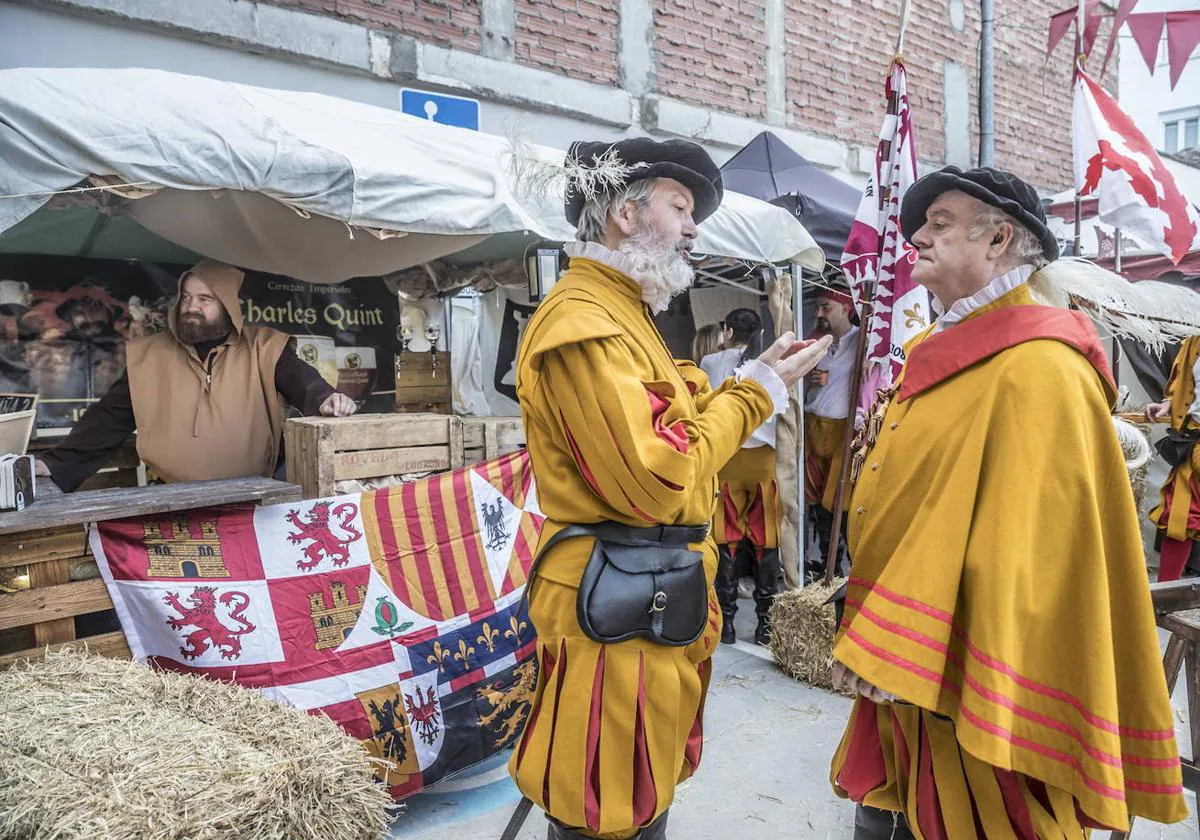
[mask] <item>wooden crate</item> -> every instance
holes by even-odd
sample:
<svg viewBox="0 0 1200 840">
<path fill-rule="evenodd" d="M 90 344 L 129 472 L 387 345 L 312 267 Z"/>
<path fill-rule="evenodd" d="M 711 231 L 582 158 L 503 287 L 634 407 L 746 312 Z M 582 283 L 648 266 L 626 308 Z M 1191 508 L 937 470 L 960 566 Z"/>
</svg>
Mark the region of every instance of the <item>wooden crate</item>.
<svg viewBox="0 0 1200 840">
<path fill-rule="evenodd" d="M 113 489 L 44 496 L 23 511 L 0 513 L 0 571 L 28 577 L 28 588 L 13 592 L 0 591 L 0 670 L 18 661 L 42 658 L 47 648 L 56 649 L 85 643 L 94 653 L 126 659 L 130 654 L 124 635 L 120 630 L 76 638 L 76 617 L 113 610 L 105 583 L 99 578 L 71 581 L 71 565 L 92 559 L 87 543 L 86 523 L 138 516 L 149 516 L 229 503 L 250 502 L 273 504 L 298 500 L 299 488 L 262 477 L 221 481 L 176 484 L 150 488 Z"/>
<path fill-rule="evenodd" d="M 516 451 L 525 445 L 526 441 L 521 417 L 463 417 L 464 458 L 467 464 L 476 463 Z"/>
<path fill-rule="evenodd" d="M 394 414 L 390 415 L 358 415 L 346 418 L 297 418 L 289 420 L 285 427 L 287 480 L 302 487 L 304 498 L 318 498 L 336 495 L 336 481 L 371 479 L 400 474 L 443 471 L 464 466 L 462 419 L 452 415 L 428 414 Z"/>
<path fill-rule="evenodd" d="M 450 414 L 452 410 L 452 396 L 450 370 L 450 353 L 436 352 L 436 369 L 433 363 L 434 356 L 427 352 L 404 352 L 396 355 L 396 376 L 395 409 L 397 413 L 427 413 Z"/>
</svg>

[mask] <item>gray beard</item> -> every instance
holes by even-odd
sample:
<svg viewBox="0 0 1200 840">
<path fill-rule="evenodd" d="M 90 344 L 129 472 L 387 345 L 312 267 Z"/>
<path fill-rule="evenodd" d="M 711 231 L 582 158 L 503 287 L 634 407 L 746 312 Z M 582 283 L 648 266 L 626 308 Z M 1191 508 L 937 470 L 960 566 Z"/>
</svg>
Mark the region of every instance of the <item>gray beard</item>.
<svg viewBox="0 0 1200 840">
<path fill-rule="evenodd" d="M 633 277 L 641 284 L 643 301 L 655 315 L 666 310 L 673 298 L 690 288 L 694 281 L 694 269 L 681 254 L 676 244 L 649 230 L 638 232 L 621 243 L 616 250 L 633 262 L 634 272 Z"/>
</svg>

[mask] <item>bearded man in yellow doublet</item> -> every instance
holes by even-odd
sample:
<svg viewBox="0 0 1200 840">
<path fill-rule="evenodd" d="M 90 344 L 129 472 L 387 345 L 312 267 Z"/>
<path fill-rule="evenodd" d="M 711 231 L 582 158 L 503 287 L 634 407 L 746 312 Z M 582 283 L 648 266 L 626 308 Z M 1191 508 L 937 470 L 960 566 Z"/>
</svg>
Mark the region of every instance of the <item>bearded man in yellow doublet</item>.
<svg viewBox="0 0 1200 840">
<path fill-rule="evenodd" d="M 722 193 L 719 171 L 704 150 L 692 143 L 635 138 L 614 143 L 575 143 L 567 155 L 567 219 L 578 228 L 578 241 L 567 246 L 571 265 L 529 321 L 518 357 L 517 389 L 541 507 L 547 516 L 530 589 L 530 615 L 538 634 L 539 678 L 530 716 L 508 767 L 522 793 L 549 815 L 549 838 L 662 838 L 675 785 L 693 774 L 701 757 L 703 703 L 722 617 L 712 587 L 718 553 L 707 526 L 715 511 L 718 472 L 757 428 L 785 408 L 788 388 L 815 365 L 828 346 L 784 336 L 757 359 L 747 360 L 728 381 L 711 386 L 695 365 L 673 360 L 652 319 L 693 280 L 687 258 L 699 223 L 718 207 Z"/>
<path fill-rule="evenodd" d="M 920 252 L 913 276 L 936 296 L 944 314 L 909 346 L 907 362 L 874 441 L 858 456 L 859 476 L 849 507 L 849 546 L 853 562 L 844 615 L 834 646 L 837 675 L 860 694 L 831 768 L 835 792 L 860 803 L 855 838 L 1080 838 L 1093 828 L 1126 829 L 1134 814 L 1169 823 L 1186 817 L 1172 713 L 1165 684 L 1132 491 L 1110 413 L 1116 390 L 1092 323 L 1081 313 L 1037 303 L 1074 264 L 1057 262 L 1058 248 L 1033 187 L 1002 171 L 948 168 L 919 180 L 905 197 L 900 219 L 904 234 Z"/>
</svg>

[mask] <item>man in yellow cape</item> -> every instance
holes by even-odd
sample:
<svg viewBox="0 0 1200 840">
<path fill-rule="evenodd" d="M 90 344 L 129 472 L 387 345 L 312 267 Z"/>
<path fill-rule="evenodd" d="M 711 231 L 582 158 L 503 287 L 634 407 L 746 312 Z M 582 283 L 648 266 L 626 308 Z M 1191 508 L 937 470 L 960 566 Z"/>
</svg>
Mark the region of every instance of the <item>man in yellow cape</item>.
<svg viewBox="0 0 1200 840">
<path fill-rule="evenodd" d="M 701 221 L 716 210 L 722 195 L 719 171 L 704 149 L 687 141 L 633 138 L 612 143 L 574 143 L 566 159 L 566 213 L 580 240 L 566 246 L 571 264 L 528 323 L 518 358 L 517 390 L 541 507 L 546 517 L 530 592 L 530 615 L 538 635 L 539 678 L 528 721 L 508 767 L 522 793 L 550 816 L 549 838 L 663 838 L 676 784 L 694 773 L 703 741 L 702 714 L 712 655 L 721 631 L 721 614 L 713 588 L 718 553 L 708 526 L 715 511 L 718 472 L 758 427 L 787 406 L 787 389 L 816 364 L 829 342 L 798 342 L 790 333 L 713 388 L 695 364 L 674 361 L 652 319 L 693 281 L 687 257 Z M 604 532 L 606 544 L 632 540 L 644 547 L 619 562 L 633 568 L 662 550 L 686 548 L 693 569 L 702 572 L 694 600 L 677 603 L 661 591 L 629 611 L 633 620 L 659 619 L 680 609 L 697 619 L 696 638 L 677 644 L 656 643 L 641 632 L 619 641 L 580 624 L 589 604 L 579 599 L 585 572 L 591 565 L 596 535 L 559 539 L 566 528 Z M 683 556 L 676 549 L 660 572 Z"/>
<path fill-rule="evenodd" d="M 1115 389 L 1093 325 L 1080 313 L 1037 303 L 1053 293 L 1056 272 L 1085 270 L 1062 260 L 1033 187 L 1003 171 L 949 167 L 914 183 L 901 206 L 901 229 L 920 253 L 913 274 L 943 306 L 938 322 L 913 342 L 897 388 L 875 407 L 857 463 L 861 470 L 849 507 L 849 542 L 853 565 L 834 653 L 838 675 L 859 694 L 831 769 L 835 792 L 870 807 L 858 809 L 856 837 L 987 838 L 1079 838 L 1093 828 L 1126 829 L 1134 814 L 1169 823 L 1186 817 L 1174 724 L 1165 684 L 1132 492 L 1110 414 Z"/>
</svg>

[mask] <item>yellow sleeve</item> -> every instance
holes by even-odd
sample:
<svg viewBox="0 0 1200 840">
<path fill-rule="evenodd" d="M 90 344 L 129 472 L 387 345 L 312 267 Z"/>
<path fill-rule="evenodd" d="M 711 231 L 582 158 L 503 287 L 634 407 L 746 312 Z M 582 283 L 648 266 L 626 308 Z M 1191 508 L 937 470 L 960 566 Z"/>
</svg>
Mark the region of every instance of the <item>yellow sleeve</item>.
<svg viewBox="0 0 1200 840">
<path fill-rule="evenodd" d="M 714 386 L 705 371 L 689 360 L 675 360 L 680 373 L 688 384 L 698 411 L 704 412 L 715 397 L 723 393 L 730 387 L 736 383 L 736 377 L 732 376 Z"/>
<path fill-rule="evenodd" d="M 550 406 L 583 476 L 610 507 L 647 522 L 671 522 L 700 484 L 711 480 L 756 429 L 772 415 L 774 405 L 766 389 L 752 381 L 734 382 L 706 400 L 705 411 L 691 418 L 690 395 L 677 393 L 676 385 L 666 381 L 645 382 L 636 373 L 633 354 L 622 336 L 613 336 L 564 345 L 544 354 L 536 387 L 543 405 Z"/>
</svg>

